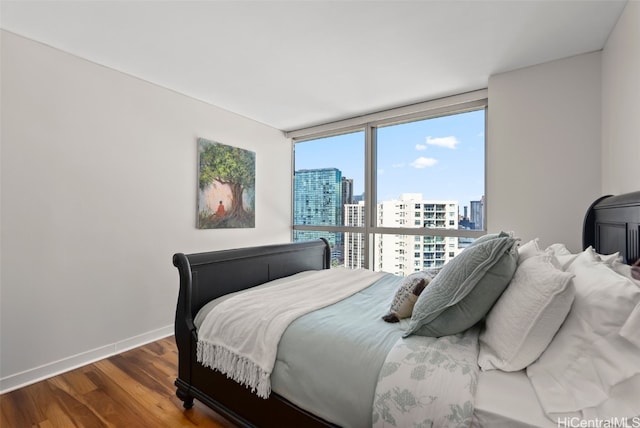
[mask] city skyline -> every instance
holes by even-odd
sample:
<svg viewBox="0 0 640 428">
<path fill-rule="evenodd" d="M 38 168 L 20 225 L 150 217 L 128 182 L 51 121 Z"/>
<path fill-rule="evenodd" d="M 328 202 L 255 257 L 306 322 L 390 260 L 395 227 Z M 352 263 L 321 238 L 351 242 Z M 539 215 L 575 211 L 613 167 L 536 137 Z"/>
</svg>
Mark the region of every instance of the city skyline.
<svg viewBox="0 0 640 428">
<path fill-rule="evenodd" d="M 353 180 L 342 175 L 342 171 L 336 168 L 315 168 L 313 169 L 295 170 L 294 189 L 294 225 L 341 225 L 346 224 L 345 214 L 349 205 L 356 205 L 363 206 L 363 200 L 353 196 Z M 452 199 L 425 199 L 421 193 L 401 193 L 399 197 L 385 201 L 376 201 L 377 208 L 390 203 L 402 207 L 404 202 L 413 203 L 413 202 L 437 204 L 455 204 L 456 208 L 457 229 L 484 230 L 484 195 L 478 200 L 469 201 L 468 205 Z M 426 224 L 422 227 L 433 227 Z"/>
<path fill-rule="evenodd" d="M 464 201 L 469 203 L 461 203 L 461 201 L 454 199 L 442 199 L 424 198 L 424 195 L 420 193 L 410 192 L 405 192 L 400 194 L 395 198 L 384 200 L 378 200 L 377 203 L 378 204 L 394 201 L 402 201 L 404 196 L 407 195 L 417 194 L 421 196 L 421 199 L 433 201 L 451 201 L 457 203 L 459 210 L 459 214 L 461 217 L 474 219 L 479 214 L 482 219 L 482 213 L 478 207 L 484 205 L 484 194 L 478 200 Z M 343 202 L 346 204 L 359 204 L 364 196 L 364 192 L 361 194 L 356 194 L 352 191 L 354 180 L 341 174 L 342 188 L 342 200 L 345 201 L 345 193 L 349 195 L 353 202 Z M 332 168 L 317 168 L 296 170 L 295 173 L 306 173 L 316 171 L 325 171 L 335 170 L 342 174 L 341 169 L 330 167 Z M 344 188 L 345 182 L 349 182 L 349 191 L 345 192 Z M 474 216 L 474 210 L 476 213 Z"/>
</svg>

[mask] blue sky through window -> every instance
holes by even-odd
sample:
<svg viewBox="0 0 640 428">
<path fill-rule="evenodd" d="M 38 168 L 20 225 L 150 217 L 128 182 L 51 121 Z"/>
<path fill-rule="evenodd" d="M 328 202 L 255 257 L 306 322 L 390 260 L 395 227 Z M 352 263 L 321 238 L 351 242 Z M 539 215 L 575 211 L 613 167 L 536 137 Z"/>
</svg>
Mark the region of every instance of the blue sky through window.
<svg viewBox="0 0 640 428">
<path fill-rule="evenodd" d="M 424 199 L 437 199 L 458 200 L 461 209 L 472 200 L 478 200 L 484 195 L 485 109 L 469 112 L 378 128 L 377 178 L 378 182 L 378 201 L 398 199 L 401 193 L 421 193 Z M 364 190 L 364 132 L 356 132 L 296 144 L 295 169 L 336 168 L 341 169 L 343 177 L 354 179 L 354 195 L 361 195 Z"/>
</svg>

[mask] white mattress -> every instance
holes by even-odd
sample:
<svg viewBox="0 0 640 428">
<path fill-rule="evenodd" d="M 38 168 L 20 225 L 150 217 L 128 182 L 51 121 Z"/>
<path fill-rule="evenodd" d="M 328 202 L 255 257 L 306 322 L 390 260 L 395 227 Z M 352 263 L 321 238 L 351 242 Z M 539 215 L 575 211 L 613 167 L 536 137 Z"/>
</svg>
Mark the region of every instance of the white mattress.
<svg viewBox="0 0 640 428">
<path fill-rule="evenodd" d="M 473 427 L 521 428 L 544 427 L 557 428 L 558 425 L 546 417 L 539 403 L 534 390 L 524 370 L 516 372 L 505 372 L 498 370 L 482 371 L 479 374 L 476 396 Z"/>
</svg>

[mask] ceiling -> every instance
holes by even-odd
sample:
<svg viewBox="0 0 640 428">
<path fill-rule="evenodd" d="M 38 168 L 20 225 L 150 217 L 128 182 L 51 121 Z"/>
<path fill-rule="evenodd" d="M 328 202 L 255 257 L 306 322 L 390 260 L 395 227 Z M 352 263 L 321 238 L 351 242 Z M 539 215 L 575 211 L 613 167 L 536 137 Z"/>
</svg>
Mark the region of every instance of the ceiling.
<svg viewBox="0 0 640 428">
<path fill-rule="evenodd" d="M 614 0 L 525 1 L 521 0 L 423 1 L 190 1 L 63 1 L 1 0 L 0 23 L 4 29 L 283 130 L 292 130 L 487 87 L 490 75 L 578 54 L 602 49 L 626 2 Z"/>
</svg>

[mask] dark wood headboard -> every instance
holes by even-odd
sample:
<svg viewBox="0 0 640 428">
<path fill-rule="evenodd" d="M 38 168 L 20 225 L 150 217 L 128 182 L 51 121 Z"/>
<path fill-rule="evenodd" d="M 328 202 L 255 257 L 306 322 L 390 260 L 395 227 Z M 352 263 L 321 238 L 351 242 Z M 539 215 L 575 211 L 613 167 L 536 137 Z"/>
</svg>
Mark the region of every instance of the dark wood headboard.
<svg viewBox="0 0 640 428">
<path fill-rule="evenodd" d="M 640 191 L 636 192 L 613 196 L 604 196 L 593 202 L 585 216 L 583 230 L 583 247 L 592 246 L 599 254 L 610 254 L 619 251 L 625 263 L 632 264 L 640 258 Z"/>
</svg>

